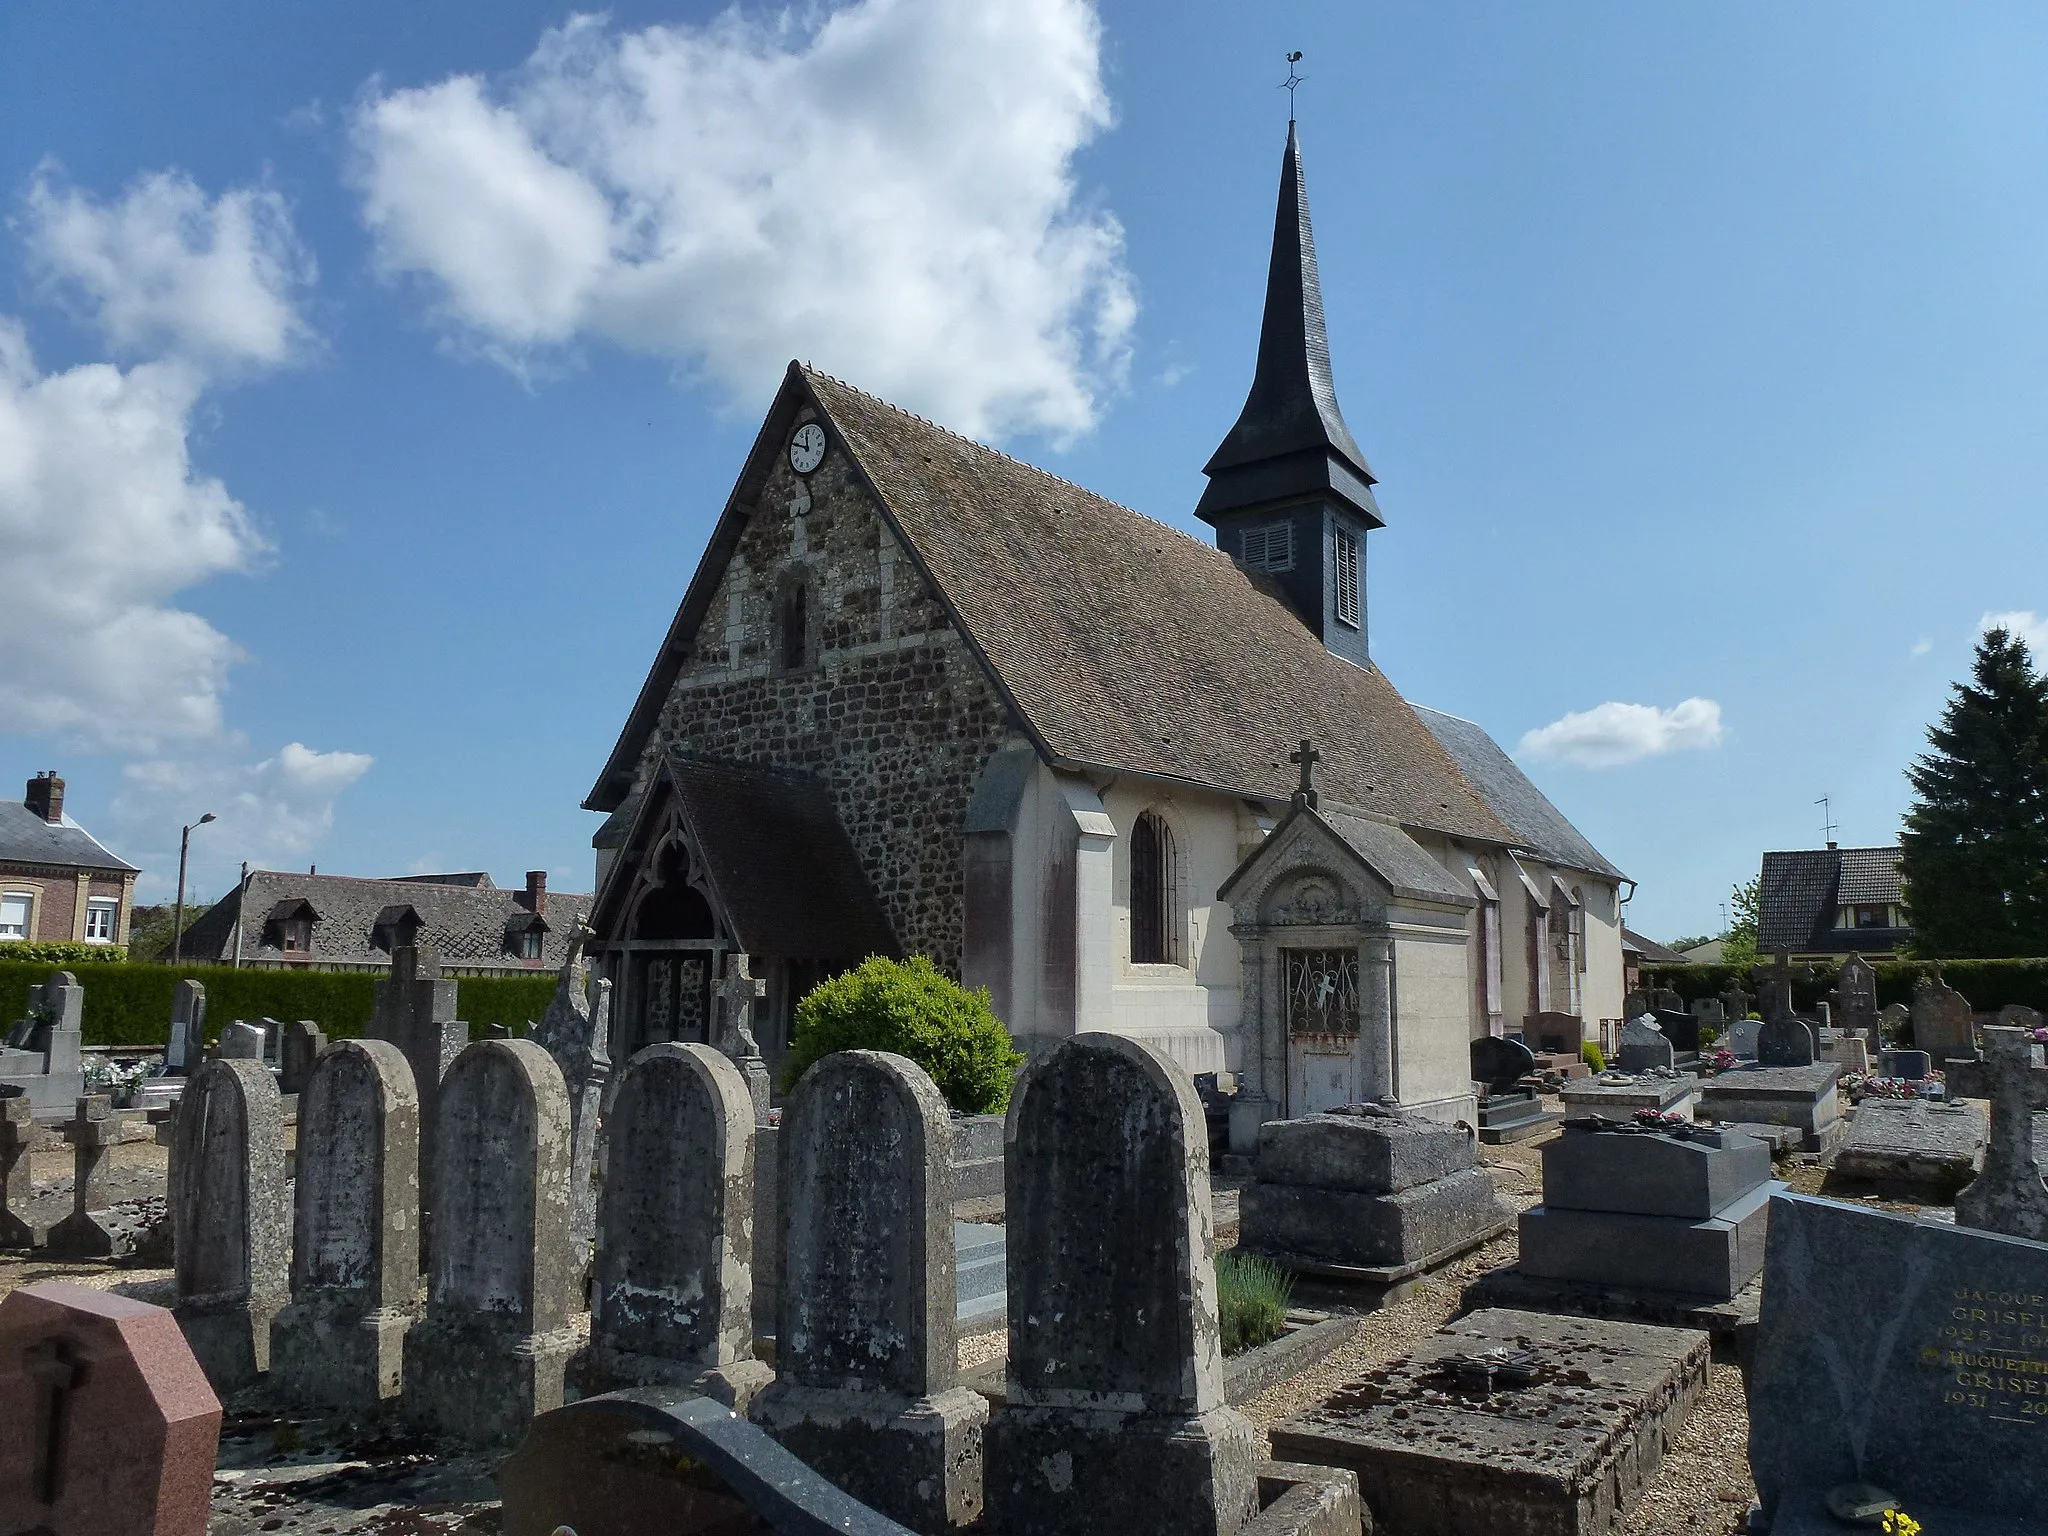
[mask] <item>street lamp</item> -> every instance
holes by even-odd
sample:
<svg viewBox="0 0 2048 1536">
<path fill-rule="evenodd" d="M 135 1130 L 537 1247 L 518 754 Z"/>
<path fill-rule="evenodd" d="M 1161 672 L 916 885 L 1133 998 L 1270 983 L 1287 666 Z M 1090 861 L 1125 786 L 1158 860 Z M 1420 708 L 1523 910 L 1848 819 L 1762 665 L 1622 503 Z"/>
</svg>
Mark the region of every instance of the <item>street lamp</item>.
<svg viewBox="0 0 2048 1536">
<path fill-rule="evenodd" d="M 174 922 L 174 963 L 182 964 L 183 928 L 183 916 L 186 881 L 187 858 L 190 834 L 194 827 L 213 822 L 216 818 L 213 812 L 203 814 L 196 823 L 181 828 L 181 847 Z"/>
</svg>

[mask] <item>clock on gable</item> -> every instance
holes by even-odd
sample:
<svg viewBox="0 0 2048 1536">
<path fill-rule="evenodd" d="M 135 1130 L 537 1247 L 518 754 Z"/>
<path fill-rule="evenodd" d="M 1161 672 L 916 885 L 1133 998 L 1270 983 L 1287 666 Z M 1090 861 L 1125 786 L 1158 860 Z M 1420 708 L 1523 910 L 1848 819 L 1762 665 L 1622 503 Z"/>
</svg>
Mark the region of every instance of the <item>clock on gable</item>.
<svg viewBox="0 0 2048 1536">
<path fill-rule="evenodd" d="M 807 422 L 797 428 L 790 441 L 788 455 L 791 468 L 800 475 L 807 475 L 815 471 L 823 459 L 826 448 L 826 436 L 822 426 L 816 422 Z"/>
</svg>

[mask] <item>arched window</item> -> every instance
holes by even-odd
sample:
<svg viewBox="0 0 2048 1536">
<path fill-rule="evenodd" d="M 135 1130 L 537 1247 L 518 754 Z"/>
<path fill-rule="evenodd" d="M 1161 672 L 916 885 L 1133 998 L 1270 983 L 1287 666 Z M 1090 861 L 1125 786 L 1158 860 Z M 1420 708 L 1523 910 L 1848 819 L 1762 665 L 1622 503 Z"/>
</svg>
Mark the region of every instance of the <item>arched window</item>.
<svg viewBox="0 0 2048 1536">
<path fill-rule="evenodd" d="M 783 594 L 778 615 L 780 663 L 785 670 L 793 670 L 805 666 L 807 654 L 807 602 L 805 585 L 799 582 L 788 587 Z"/>
<path fill-rule="evenodd" d="M 1130 891 L 1131 905 L 1132 963 L 1137 964 L 1176 964 L 1174 911 L 1174 850 L 1170 830 L 1161 818 L 1148 811 L 1139 817 L 1132 833 Z"/>
</svg>

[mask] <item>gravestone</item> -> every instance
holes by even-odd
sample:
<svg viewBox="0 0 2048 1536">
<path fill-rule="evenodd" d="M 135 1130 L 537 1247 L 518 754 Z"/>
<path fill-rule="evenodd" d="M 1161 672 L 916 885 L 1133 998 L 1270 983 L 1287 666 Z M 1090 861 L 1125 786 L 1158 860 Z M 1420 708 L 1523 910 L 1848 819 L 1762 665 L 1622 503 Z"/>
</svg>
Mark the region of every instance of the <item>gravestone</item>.
<svg viewBox="0 0 2048 1536">
<path fill-rule="evenodd" d="M 1378 1106 L 1359 1106 L 1356 1112 L 1340 1111 L 1262 1125 L 1254 1180 L 1240 1196 L 1240 1246 L 1300 1271 L 1389 1285 L 1471 1248 L 1502 1229 L 1511 1214 L 1499 1199 L 1490 1176 L 1478 1163 L 1472 1136 L 1464 1129 Z"/>
<path fill-rule="evenodd" d="M 1696 1058 L 1700 1049 L 1700 1020 L 1689 1011 L 1659 1009 L 1653 1013 L 1652 1018 L 1670 1042 L 1676 1055 L 1678 1065 L 1690 1064 L 1688 1058 Z"/>
<path fill-rule="evenodd" d="M 1754 1061 L 1757 1055 L 1762 1025 L 1760 1020 L 1744 1017 L 1736 1019 L 1730 1024 L 1726 1038 L 1727 1047 L 1738 1059 Z"/>
<path fill-rule="evenodd" d="M 1831 1004 L 1824 1000 L 1816 1003 L 1813 1018 L 1810 1022 L 1814 1024 L 1817 1036 L 1823 1037 L 1833 1030 L 1834 1024 Z"/>
<path fill-rule="evenodd" d="M 1732 981 L 1720 998 L 1726 1016 L 1731 1026 L 1735 1023 L 1747 1017 L 1752 1007 L 1752 997 Z"/>
<path fill-rule="evenodd" d="M 1234 1536 L 1258 1508 L 1253 1429 L 1223 1398 L 1206 1128 L 1199 1099 L 1183 1069 L 1143 1042 L 1104 1033 L 1081 1033 L 1030 1064 L 1016 1085 L 1009 1117 L 1007 1190 L 1009 1331 L 1005 1402 L 988 1424 L 987 1490 L 990 1527 L 1001 1536 L 1124 1536 L 1145 1531 Z"/>
<path fill-rule="evenodd" d="M 1847 1133 L 1847 1123 L 1842 1119 L 1838 1083 L 1842 1068 L 1830 1062 L 1803 1066 L 1773 1067 L 1757 1063 L 1722 1072 L 1702 1085 L 1696 1113 L 1717 1123 L 1777 1126 L 1796 1133 L 1799 1149 L 1823 1154 L 1834 1150 Z"/>
<path fill-rule="evenodd" d="M 402 1409 L 415 1425 L 455 1440 L 480 1445 L 515 1444 L 535 1415 L 562 1405 L 566 1364 L 577 1343 L 569 1327 L 580 1271 L 569 1229 L 570 1111 L 561 1073 L 543 1048 L 529 1040 L 483 1040 L 460 1052 L 442 1084 L 437 1152 L 441 1182 L 425 1315 L 405 1336 Z"/>
<path fill-rule="evenodd" d="M 261 1062 L 265 1059 L 267 1048 L 267 1035 L 262 1025 L 236 1020 L 223 1027 L 216 1047 L 215 1060 L 245 1060 Z"/>
<path fill-rule="evenodd" d="M 1479 1091 L 1477 1096 L 1480 1139 L 1490 1145 L 1528 1140 L 1548 1129 L 1559 1117 L 1545 1109 L 1534 1088 L 1520 1086 L 1524 1077 L 1536 1069 L 1534 1054 L 1523 1041 L 1506 1037 L 1485 1036 L 1472 1041 L 1469 1047 L 1471 1077 Z"/>
<path fill-rule="evenodd" d="M 207 1536 L 222 1407 L 173 1319 L 164 1309 L 82 1286 L 55 1281 L 15 1289 L 0 1304 L 0 1530 L 66 1536 Z"/>
<path fill-rule="evenodd" d="M 302 1020 L 283 1026 L 279 1045 L 280 1087 L 283 1094 L 294 1095 L 303 1092 L 309 1079 L 315 1062 L 327 1044 L 326 1036 L 315 1021 Z"/>
<path fill-rule="evenodd" d="M 766 999 L 766 984 L 750 974 L 750 957 L 742 952 L 727 955 L 724 975 L 717 987 L 723 1010 L 720 1046 L 737 1066 L 747 1084 L 757 1123 L 766 1123 L 769 1118 L 771 1081 L 752 1026 L 753 1009 Z"/>
<path fill-rule="evenodd" d="M 1769 1195 L 1786 1186 L 1772 1181 L 1770 1148 L 1741 1129 L 1701 1129 L 1680 1134 L 1568 1121 L 1564 1135 L 1543 1148 L 1543 1204 L 1519 1215 L 1521 1272 L 1542 1279 L 1728 1300 L 1754 1279 L 1763 1265 Z"/>
<path fill-rule="evenodd" d="M 1906 1004 L 1892 1003 L 1880 1010 L 1878 1040 L 1881 1045 L 1912 1046 L 1912 1017 L 1910 1008 Z"/>
<path fill-rule="evenodd" d="M 958 1384 L 955 1326 L 957 1297 L 951 1210 L 951 1124 L 944 1100 L 923 1070 L 900 1055 L 849 1050 L 824 1057 L 805 1073 L 784 1108 L 777 1153 L 782 1225 L 775 1381 L 753 1399 L 749 1416 L 799 1458 L 859 1500 L 919 1531 L 935 1533 L 970 1524 L 982 1514 L 982 1437 L 988 1414 L 986 1401 Z"/>
<path fill-rule="evenodd" d="M 374 1011 L 364 1037 L 386 1040 L 399 1046 L 412 1070 L 420 1108 L 422 1245 L 430 1248 L 435 1196 L 435 1159 L 439 1145 L 437 1107 L 440 1084 L 468 1040 L 467 1026 L 457 1019 L 457 982 L 442 978 L 437 952 L 429 948 L 403 944 L 393 947 L 390 975 L 376 982 Z"/>
<path fill-rule="evenodd" d="M 1622 1120 L 1646 1110 L 1687 1120 L 1693 1119 L 1693 1096 L 1700 1083 L 1694 1076 L 1659 1072 L 1635 1076 L 1622 1073 L 1607 1073 L 1564 1084 L 1559 1093 L 1568 1117 L 1594 1116 Z"/>
<path fill-rule="evenodd" d="M 173 1076 L 187 1076 L 205 1056 L 205 1027 L 206 993 L 202 983 L 189 979 L 178 982 L 174 995 L 170 1031 L 166 1049 L 166 1074 Z"/>
<path fill-rule="evenodd" d="M 1792 990 L 1795 978 L 1789 950 L 1779 950 L 1770 966 L 1759 964 L 1752 967 L 1752 978 L 1759 986 L 1758 1011 L 1766 1024 L 1796 1015 Z M 1799 976 L 1810 978 L 1812 969 L 1806 968 Z"/>
<path fill-rule="evenodd" d="M 136 1234 L 132 1228 L 108 1221 L 108 1173 L 120 1130 L 109 1096 L 91 1094 L 77 1100 L 76 1115 L 66 1128 L 74 1146 L 74 1201 L 72 1213 L 51 1228 L 46 1241 L 52 1254 L 82 1258 L 126 1258 L 134 1253 Z"/>
<path fill-rule="evenodd" d="M 1843 1068 L 1845 1074 L 1868 1075 L 1872 1067 L 1866 1041 L 1860 1036 L 1837 1033 L 1822 1043 L 1818 1059 L 1835 1063 Z"/>
<path fill-rule="evenodd" d="M 1523 1041 L 1505 1037 L 1483 1036 L 1472 1041 L 1469 1047 L 1471 1080 L 1494 1091 L 1511 1091 L 1534 1066 L 1534 1054 Z"/>
<path fill-rule="evenodd" d="M 1867 1032 L 1873 1043 L 1877 1038 L 1880 1017 L 1877 1000 L 1877 974 L 1860 954 L 1853 954 L 1838 970 L 1836 994 L 1839 1005 L 1837 1025 L 1847 1033 Z"/>
<path fill-rule="evenodd" d="M 1915 985 L 1911 1014 L 1913 1046 L 1928 1052 L 1937 1066 L 1952 1057 L 1975 1057 L 1976 1049 L 1970 1005 L 1961 993 L 1941 980 L 1922 977 Z"/>
<path fill-rule="evenodd" d="M 271 1324 L 271 1388 L 282 1400 L 297 1407 L 372 1414 L 400 1395 L 404 1337 L 418 1314 L 418 1111 L 410 1069 L 396 1045 L 380 1040 L 343 1040 L 319 1056 L 300 1098 L 290 1301 Z"/>
<path fill-rule="evenodd" d="M 191 1076 L 173 1126 L 167 1195 L 173 1222 L 178 1322 L 217 1393 L 232 1393 L 268 1369 L 270 1322 L 286 1301 L 289 1228 L 281 1099 L 271 1072 L 258 1060 L 218 1059 L 201 1064 Z"/>
<path fill-rule="evenodd" d="M 1719 1036 L 1725 1033 L 1728 1021 L 1725 1005 L 1719 998 L 1695 998 L 1690 1005 L 1690 1010 L 1699 1027 L 1703 1030 L 1710 1028 Z"/>
<path fill-rule="evenodd" d="M 1832 1167 L 1844 1178 L 1905 1187 L 1945 1204 L 1976 1175 L 1988 1135 L 1985 1113 L 1968 1102 L 1935 1105 L 1922 1100 L 1866 1099 L 1860 1104 Z"/>
<path fill-rule="evenodd" d="M 2013 1536 L 2038 1530 L 2048 1495 L 2042 1387 L 2048 1369 L 2039 1321 L 2048 1297 L 2048 1245 L 1811 1197 L 1782 1194 L 1773 1198 L 1759 1326 L 1748 1376 L 1749 1460 L 1771 1536 L 1809 1536 L 1841 1530 L 1822 1507 L 1828 1490 L 1857 1482 L 1884 1488 L 1931 1533 L 1966 1531 L 1976 1536 Z"/>
<path fill-rule="evenodd" d="M 25 1091 L 16 1086 L 0 1089 L 0 1250 L 30 1249 L 35 1245 L 37 1233 L 25 1216 L 31 1193 L 29 1146 L 33 1131 L 32 1104 Z"/>
<path fill-rule="evenodd" d="M 907 1528 L 860 1503 L 794 1457 L 766 1433 L 712 1401 L 677 1387 L 642 1387 L 591 1397 L 538 1417 L 519 1448 L 495 1473 L 503 1495 L 503 1536 L 551 1536 L 566 1529 L 580 1536 L 644 1536 L 654 1532 L 733 1533 L 773 1530 L 810 1536 L 910 1536 Z"/>
<path fill-rule="evenodd" d="M 711 1396 L 742 1414 L 773 1373 L 753 1356 L 751 1322 L 755 1120 L 745 1082 L 728 1058 L 704 1045 L 661 1043 L 639 1051 L 621 1076 L 608 1117 L 609 1158 L 598 1214 L 590 1347 L 571 1372 L 595 1391 L 631 1385 L 678 1385 Z"/>
<path fill-rule="evenodd" d="M 84 1090 L 81 1056 L 84 991 L 71 972 L 54 972 L 48 981 L 30 989 L 27 1014 L 8 1035 L 0 1053 L 0 1087 L 15 1086 L 25 1091 L 36 1113 L 55 1114 L 73 1106 Z"/>
<path fill-rule="evenodd" d="M 1676 1060 L 1675 1048 L 1658 1023 L 1645 1017 L 1629 1020 L 1623 1027 L 1617 1059 L 1618 1070 L 1633 1075 L 1659 1068 L 1674 1069 Z"/>
<path fill-rule="evenodd" d="M 1759 1031 L 1757 1039 L 1757 1061 L 1763 1067 L 1799 1067 L 1813 1065 L 1817 1055 L 1814 1033 L 1810 1025 L 1795 1017 L 1785 1015 L 1765 1022 Z"/>
<path fill-rule="evenodd" d="M 1653 1013 L 1662 1012 L 1682 1012 L 1687 1010 L 1684 999 L 1675 989 L 1663 984 L 1651 989 L 1649 996 L 1650 1009 Z"/>
<path fill-rule="evenodd" d="M 570 1231 L 585 1253 L 595 1234 L 597 1191 L 597 1140 L 601 1108 L 612 1073 L 608 1047 L 610 982 L 593 982 L 582 952 L 591 931 L 580 923 L 570 937 L 554 993 L 539 1023 L 529 1028 L 527 1037 L 547 1051 L 563 1075 L 571 1115 Z"/>
<path fill-rule="evenodd" d="M 1554 1010 L 1532 1013 L 1525 1022 L 1524 1041 L 1533 1041 L 1534 1050 L 1567 1056 L 1575 1060 L 1580 1057 L 1586 1036 L 1584 1019 L 1577 1015 Z"/>
<path fill-rule="evenodd" d="M 2002 1011 L 1999 1024 L 1984 1028 L 1984 1061 L 1991 1080 L 1990 1133 L 1982 1171 L 1975 1181 L 1955 1195 L 1957 1225 L 2048 1243 L 2048 1184 L 2044 1184 L 2033 1150 L 2033 1103 L 2029 1080 L 2042 1050 L 2031 1038 L 2040 1016 L 2022 1008 L 2010 1007 Z"/>
<path fill-rule="evenodd" d="M 1707 1388 L 1711 1347 L 1706 1332 L 1489 1307 L 1451 1322 L 1401 1360 L 1345 1385 L 1320 1405 L 1272 1428 L 1274 1456 L 1355 1471 L 1375 1530 L 1422 1536 L 1607 1536 L 1657 1472 L 1666 1446 Z M 1132 1524 L 1128 1531 L 1173 1530 L 1171 1525 Z"/>
</svg>

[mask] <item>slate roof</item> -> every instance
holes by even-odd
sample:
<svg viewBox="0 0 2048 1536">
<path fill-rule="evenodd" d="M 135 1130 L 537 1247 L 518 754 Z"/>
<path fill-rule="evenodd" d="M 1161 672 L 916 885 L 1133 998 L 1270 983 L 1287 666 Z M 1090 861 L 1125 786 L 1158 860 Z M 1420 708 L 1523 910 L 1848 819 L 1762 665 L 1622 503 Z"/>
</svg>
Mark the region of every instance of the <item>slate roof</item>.
<svg viewBox="0 0 2048 1536">
<path fill-rule="evenodd" d="M 1781 949 L 1834 951 L 1866 944 L 1875 949 L 1903 941 L 1910 933 L 1902 929 L 1844 930 L 1836 927 L 1841 905 L 1891 903 L 1901 901 L 1900 848 L 1892 847 L 1774 851 L 1762 854 L 1758 946 L 1765 953 Z"/>
<path fill-rule="evenodd" d="M 872 488 L 884 512 L 1043 755 L 1056 766 L 1143 774 L 1269 801 L 1286 801 L 1297 777 L 1286 756 L 1304 736 L 1322 753 L 1316 784 L 1326 795 L 1409 826 L 1504 845 L 1520 839 L 1486 806 L 1447 752 L 1376 667 L 1358 667 L 1331 654 L 1278 597 L 1257 585 L 1221 550 L 794 363 L 691 588 L 586 808 L 613 811 L 631 790 L 635 767 L 749 509 L 747 503 L 800 404 L 815 401 L 831 434 Z"/>
<path fill-rule="evenodd" d="M 900 949 L 824 785 L 808 776 L 672 752 L 665 756 L 625 845 L 628 853 L 614 862 L 597 902 L 605 913 L 603 932 L 618 931 L 615 909 L 673 800 L 702 859 L 715 906 L 744 950 L 759 955 L 858 960 L 873 954 L 898 956 Z"/>
<path fill-rule="evenodd" d="M 1601 854 L 1543 794 L 1481 726 L 1464 718 L 1414 705 L 1416 715 L 1444 747 L 1496 816 L 1513 830 L 1515 845 L 1548 862 L 1618 879 L 1628 878 Z"/>
<path fill-rule="evenodd" d="M 1624 952 L 1638 955 L 1643 961 L 1654 964 L 1686 964 L 1686 956 L 1639 934 L 1623 925 L 1622 934 L 1622 945 Z"/>
<path fill-rule="evenodd" d="M 135 873 L 137 868 L 116 857 L 67 815 L 54 825 L 19 801 L 0 801 L 0 862 L 6 862 L 125 873 Z"/>
<path fill-rule="evenodd" d="M 592 896 L 548 891 L 542 916 L 547 928 L 539 960 L 524 960 L 507 951 L 507 933 L 530 915 L 520 902 L 526 893 L 487 885 L 427 883 L 414 878 L 376 879 L 257 870 L 251 874 L 245 897 L 234 888 L 190 927 L 185 937 L 184 958 L 206 964 L 232 962 L 237 904 L 247 913 L 243 935 L 243 963 L 281 961 L 315 968 L 389 966 L 389 953 L 372 942 L 377 923 L 394 909 L 410 907 L 423 922 L 414 942 L 437 951 L 444 963 L 466 970 L 540 971 L 560 969 L 569 935 L 592 906 Z M 289 915 L 303 903 L 316 912 L 309 958 L 284 955 L 269 924 L 272 917 Z"/>
</svg>

